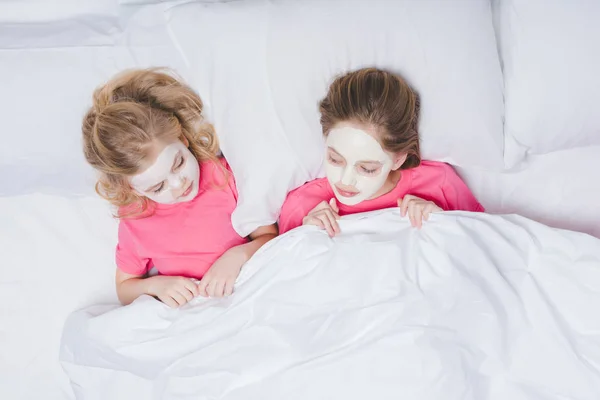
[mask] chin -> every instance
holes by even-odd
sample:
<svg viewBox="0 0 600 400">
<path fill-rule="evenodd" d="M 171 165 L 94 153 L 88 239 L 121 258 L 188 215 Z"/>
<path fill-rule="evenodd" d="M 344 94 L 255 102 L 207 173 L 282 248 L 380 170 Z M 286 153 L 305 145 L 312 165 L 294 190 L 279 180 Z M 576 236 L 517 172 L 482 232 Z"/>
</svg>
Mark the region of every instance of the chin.
<svg viewBox="0 0 600 400">
<path fill-rule="evenodd" d="M 192 189 L 188 195 L 179 199 L 179 202 L 187 202 L 192 200 L 197 196 L 199 189 L 197 185 L 197 184 L 194 183 L 194 185 Z"/>
<path fill-rule="evenodd" d="M 190 193 L 187 197 L 188 200 L 194 199 L 197 195 L 199 191 L 199 187 L 198 187 L 197 183 L 194 183 L 194 187 L 192 189 Z"/>
<path fill-rule="evenodd" d="M 338 202 L 348 206 L 353 206 L 358 204 L 362 202 L 363 200 L 361 196 L 347 197 L 345 197 L 341 196 L 334 188 L 334 193 L 336 198 Z"/>
</svg>

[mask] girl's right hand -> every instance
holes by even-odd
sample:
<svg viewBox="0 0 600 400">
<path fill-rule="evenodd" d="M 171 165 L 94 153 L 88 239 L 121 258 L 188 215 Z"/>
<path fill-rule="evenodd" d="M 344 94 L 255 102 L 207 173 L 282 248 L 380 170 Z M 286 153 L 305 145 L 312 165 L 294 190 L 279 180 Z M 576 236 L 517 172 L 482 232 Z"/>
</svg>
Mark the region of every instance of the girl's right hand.
<svg viewBox="0 0 600 400">
<path fill-rule="evenodd" d="M 303 218 L 303 225 L 314 225 L 326 230 L 331 238 L 340 232 L 339 226 L 337 221 L 340 217 L 338 207 L 336 203 L 336 199 L 332 198 L 329 202 L 323 201 L 310 211 L 307 216 Z"/>
<path fill-rule="evenodd" d="M 199 294 L 198 285 L 190 278 L 174 276 L 155 276 L 147 278 L 148 282 L 148 294 L 156 297 L 161 301 L 171 307 L 176 308 L 185 304 L 190 301 Z"/>
</svg>

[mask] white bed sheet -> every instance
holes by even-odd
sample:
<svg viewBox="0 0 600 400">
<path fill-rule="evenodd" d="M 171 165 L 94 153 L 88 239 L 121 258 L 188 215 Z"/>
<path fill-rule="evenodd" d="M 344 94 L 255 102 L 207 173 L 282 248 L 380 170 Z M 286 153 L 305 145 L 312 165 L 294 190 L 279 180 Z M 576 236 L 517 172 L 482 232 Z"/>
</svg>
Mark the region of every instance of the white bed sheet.
<svg viewBox="0 0 600 400">
<path fill-rule="evenodd" d="M 140 396 L 176 400 L 383 399 L 431 400 L 597 400 L 600 389 L 600 330 L 600 240 L 582 234 L 555 230 L 521 217 L 455 212 L 434 215 L 422 230 L 415 229 L 394 209 L 344 217 L 340 222 L 342 234 L 332 239 L 323 231 L 310 226 L 291 231 L 265 246 L 243 269 L 233 296 L 225 299 L 196 299 L 180 309 L 172 309 L 146 295 L 127 307 L 96 307 L 74 314 L 66 324 L 61 357 L 80 399 L 127 399 Z"/>
<path fill-rule="evenodd" d="M 79 308 L 93 304 L 116 303 L 114 287 L 114 252 L 117 225 L 104 201 L 94 198 L 65 198 L 48 195 L 35 194 L 26 196 L 0 197 L 0 252 L 2 259 L 0 282 L 0 398 L 8 400 L 31 400 L 35 399 L 60 400 L 73 398 L 69 383 L 58 362 L 59 341 L 64 322 L 69 313 Z"/>
</svg>

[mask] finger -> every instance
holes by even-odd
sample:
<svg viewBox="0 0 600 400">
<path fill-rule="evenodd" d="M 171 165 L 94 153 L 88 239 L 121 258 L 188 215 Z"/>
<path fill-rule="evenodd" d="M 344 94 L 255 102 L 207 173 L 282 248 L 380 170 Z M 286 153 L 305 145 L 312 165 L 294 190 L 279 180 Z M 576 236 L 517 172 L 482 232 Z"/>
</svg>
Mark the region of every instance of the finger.
<svg viewBox="0 0 600 400">
<path fill-rule="evenodd" d="M 207 287 L 210 282 L 210 278 L 204 276 L 200 282 L 198 286 L 198 295 L 202 296 L 203 297 L 208 297 L 207 288 Z"/>
<path fill-rule="evenodd" d="M 229 296 L 232 295 L 234 287 L 235 281 L 234 279 L 229 279 L 226 283 L 224 289 L 224 294 L 225 296 Z"/>
<path fill-rule="evenodd" d="M 178 305 L 180 306 L 186 303 L 187 303 L 187 301 L 183 295 L 176 291 L 173 291 L 169 293 L 169 294 Z"/>
<path fill-rule="evenodd" d="M 192 294 L 195 298 L 198 294 L 198 284 L 197 284 L 192 280 L 190 279 L 185 281 L 185 286 Z"/>
<path fill-rule="evenodd" d="M 403 217 L 407 214 L 409 207 L 412 202 L 412 198 L 410 195 L 406 195 L 402 200 L 401 207 L 401 213 Z"/>
<path fill-rule="evenodd" d="M 178 304 L 172 297 L 168 296 L 159 296 L 159 300 L 165 304 L 172 308 L 177 308 L 178 306 Z"/>
<path fill-rule="evenodd" d="M 313 225 L 318 227 L 322 229 L 325 229 L 324 225 L 320 219 L 316 216 L 312 216 L 308 218 L 307 218 L 305 222 L 303 223 L 306 225 Z"/>
<path fill-rule="evenodd" d="M 401 214 L 402 217 L 406 216 L 405 215 L 403 208 L 403 198 L 401 198 L 397 200 L 397 204 L 400 210 Z"/>
<path fill-rule="evenodd" d="M 184 286 L 179 288 L 178 288 L 177 292 L 186 299 L 186 303 L 192 300 L 194 297 L 193 293 L 186 287 Z"/>
<path fill-rule="evenodd" d="M 214 297 L 223 297 L 225 282 L 223 281 L 217 281 L 215 284 L 214 293 Z"/>
<path fill-rule="evenodd" d="M 415 213 L 415 206 L 414 202 L 410 202 L 407 207 L 407 213 L 411 223 L 411 226 L 415 227 L 416 226 Z"/>
<path fill-rule="evenodd" d="M 333 237 L 335 233 L 334 232 L 333 228 L 329 219 L 326 213 L 319 215 L 319 219 L 322 223 L 323 228 L 325 229 L 330 237 Z"/>
<path fill-rule="evenodd" d="M 309 214 L 320 211 L 321 210 L 326 209 L 330 207 L 329 203 L 325 201 L 321 201 Z"/>
<path fill-rule="evenodd" d="M 427 221 L 429 220 L 429 216 L 433 209 L 432 205 L 430 204 L 427 204 L 423 210 L 423 220 Z"/>
<path fill-rule="evenodd" d="M 215 297 L 215 287 L 217 283 L 217 281 L 213 279 L 208 285 L 206 290 L 208 294 L 209 297 Z"/>
<path fill-rule="evenodd" d="M 339 210 L 336 199 L 335 197 L 334 197 L 330 199 L 329 204 L 331 208 L 336 214 L 339 213 Z"/>
<path fill-rule="evenodd" d="M 418 205 L 415 208 L 415 216 L 416 226 L 419 230 L 422 226 L 422 222 L 423 218 L 422 207 Z"/>
<path fill-rule="evenodd" d="M 330 210 L 326 210 L 325 213 L 328 219 L 334 233 L 339 233 L 340 231 L 338 223 L 336 218 L 336 214 Z"/>
</svg>

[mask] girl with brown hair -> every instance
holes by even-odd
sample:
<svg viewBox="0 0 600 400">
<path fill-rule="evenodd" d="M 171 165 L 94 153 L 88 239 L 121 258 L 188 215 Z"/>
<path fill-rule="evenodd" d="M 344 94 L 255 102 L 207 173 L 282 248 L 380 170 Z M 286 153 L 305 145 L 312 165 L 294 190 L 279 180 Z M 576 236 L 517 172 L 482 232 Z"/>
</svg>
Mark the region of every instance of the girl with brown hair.
<svg viewBox="0 0 600 400">
<path fill-rule="evenodd" d="M 258 228 L 246 238 L 238 235 L 231 225 L 231 215 L 236 206 L 238 196 L 233 176 L 225 159 L 219 156 L 218 142 L 213 127 L 202 119 L 202 100 L 193 90 L 164 71 L 150 69 L 128 71 L 118 75 L 96 90 L 93 96 L 93 105 L 85 115 L 82 126 L 84 151 L 87 162 L 99 172 L 99 179 L 96 186 L 97 193 L 118 208 L 119 228 L 116 256 L 116 285 L 118 297 L 124 305 L 144 294 L 153 295 L 171 307 L 183 305 L 197 295 L 219 297 L 232 293 L 234 283 L 244 263 L 265 243 L 277 235 L 277 227 L 273 225 Z M 150 277 L 147 272 L 154 267 L 159 275 Z M 202 279 L 198 285 L 193 279 Z"/>
<path fill-rule="evenodd" d="M 465 184 L 450 166 L 444 163 L 421 161 L 419 146 L 418 124 L 419 102 L 417 95 L 402 78 L 389 72 L 373 68 L 365 68 L 344 75 L 334 80 L 320 106 L 322 131 L 326 139 L 326 178 L 314 180 L 291 192 L 284 203 L 279 220 L 279 227 L 281 234 L 303 224 L 317 225 L 333 236 L 339 232 L 338 220 L 340 216 L 399 206 L 402 216 L 408 215 L 412 225 L 420 228 L 431 213 L 448 210 L 485 211 Z"/>
</svg>

